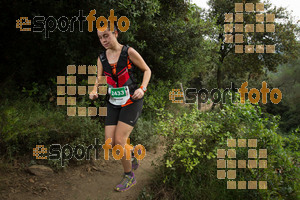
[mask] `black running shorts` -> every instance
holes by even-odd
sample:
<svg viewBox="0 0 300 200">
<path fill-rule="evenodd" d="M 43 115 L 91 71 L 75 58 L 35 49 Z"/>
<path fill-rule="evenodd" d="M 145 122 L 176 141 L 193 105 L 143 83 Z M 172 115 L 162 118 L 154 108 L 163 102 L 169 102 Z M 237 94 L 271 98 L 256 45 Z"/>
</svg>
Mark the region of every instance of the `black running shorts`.
<svg viewBox="0 0 300 200">
<path fill-rule="evenodd" d="M 108 101 L 107 106 L 107 115 L 105 119 L 105 125 L 117 125 L 118 121 L 121 121 L 129 125 L 134 126 L 138 119 L 141 114 L 143 105 L 143 98 L 131 104 L 124 107 L 118 108 L 113 107 Z"/>
</svg>

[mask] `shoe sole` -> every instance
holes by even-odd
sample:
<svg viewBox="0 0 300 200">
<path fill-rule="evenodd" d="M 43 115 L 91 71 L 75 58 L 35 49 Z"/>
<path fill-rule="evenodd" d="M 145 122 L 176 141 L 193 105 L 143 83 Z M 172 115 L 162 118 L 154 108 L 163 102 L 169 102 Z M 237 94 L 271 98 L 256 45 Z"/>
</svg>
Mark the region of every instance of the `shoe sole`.
<svg viewBox="0 0 300 200">
<path fill-rule="evenodd" d="M 128 190 L 136 184 L 136 180 L 127 188 L 122 190 L 118 190 L 115 188 L 116 191 L 120 192 L 124 192 Z"/>
</svg>

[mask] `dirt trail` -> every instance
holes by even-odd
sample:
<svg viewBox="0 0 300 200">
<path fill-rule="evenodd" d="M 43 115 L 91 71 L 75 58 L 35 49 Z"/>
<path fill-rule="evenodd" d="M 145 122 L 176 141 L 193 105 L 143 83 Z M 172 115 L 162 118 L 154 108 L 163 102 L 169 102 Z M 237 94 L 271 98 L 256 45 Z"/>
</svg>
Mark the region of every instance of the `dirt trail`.
<svg viewBox="0 0 300 200">
<path fill-rule="evenodd" d="M 112 157 L 107 161 L 103 159 L 103 153 L 100 160 L 94 161 L 90 164 L 86 164 L 78 167 L 69 167 L 67 170 L 56 173 L 49 177 L 35 176 L 30 174 L 24 170 L 16 169 L 12 170 L 7 174 L 0 174 L 0 199 L 36 199 L 54 199 L 63 200 L 67 199 L 100 200 L 133 199 L 137 199 L 140 193 L 145 186 L 150 183 L 151 178 L 155 171 L 155 167 L 152 163 L 158 164 L 163 154 L 162 148 L 159 146 L 157 150 L 147 151 L 145 158 L 140 162 L 140 166 L 135 172 L 138 183 L 129 190 L 125 192 L 116 192 L 113 188 L 122 178 L 123 169 L 122 166 L 121 161 L 115 161 Z"/>
</svg>

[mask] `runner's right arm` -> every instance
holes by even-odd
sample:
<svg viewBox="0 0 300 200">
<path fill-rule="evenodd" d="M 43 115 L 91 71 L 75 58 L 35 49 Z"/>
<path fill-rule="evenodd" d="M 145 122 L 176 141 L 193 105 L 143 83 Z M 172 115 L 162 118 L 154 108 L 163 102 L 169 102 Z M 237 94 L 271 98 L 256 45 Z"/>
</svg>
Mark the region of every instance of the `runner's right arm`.
<svg viewBox="0 0 300 200">
<path fill-rule="evenodd" d="M 97 92 L 99 84 L 100 82 L 101 84 L 102 78 L 106 78 L 102 76 L 103 71 L 103 67 L 99 57 L 98 56 L 97 63 L 97 77 L 95 82 L 94 87 L 91 93 L 90 94 L 90 99 L 93 100 L 98 98 L 98 94 Z"/>
</svg>

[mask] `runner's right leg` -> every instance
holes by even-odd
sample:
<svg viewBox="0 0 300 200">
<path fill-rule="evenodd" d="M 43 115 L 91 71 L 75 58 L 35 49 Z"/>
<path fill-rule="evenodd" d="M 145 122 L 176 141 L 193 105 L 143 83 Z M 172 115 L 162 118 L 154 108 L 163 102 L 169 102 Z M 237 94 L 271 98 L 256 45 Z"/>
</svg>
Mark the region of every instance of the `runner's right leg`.
<svg viewBox="0 0 300 200">
<path fill-rule="evenodd" d="M 111 144 L 113 149 L 114 145 L 115 145 L 115 135 L 116 125 L 106 125 L 105 128 L 105 140 L 106 142 L 108 138 L 111 138 L 112 140 Z"/>
</svg>

